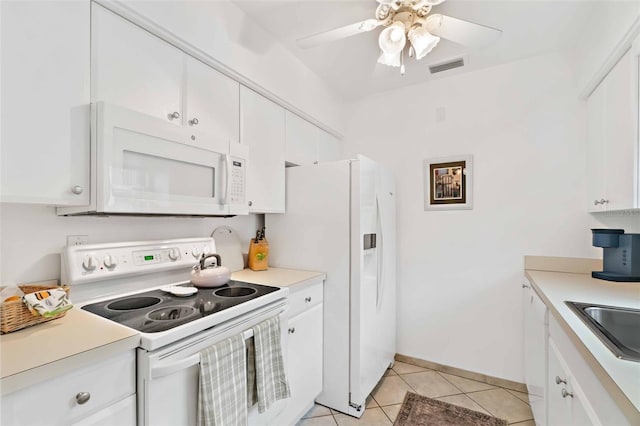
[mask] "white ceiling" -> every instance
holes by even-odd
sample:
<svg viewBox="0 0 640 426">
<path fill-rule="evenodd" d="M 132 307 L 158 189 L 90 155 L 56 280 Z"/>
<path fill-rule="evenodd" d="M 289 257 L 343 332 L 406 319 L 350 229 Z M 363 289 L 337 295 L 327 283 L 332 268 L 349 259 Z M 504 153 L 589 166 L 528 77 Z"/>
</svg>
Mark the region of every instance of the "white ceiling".
<svg viewBox="0 0 640 426">
<path fill-rule="evenodd" d="M 255 22 L 271 34 L 312 70 L 347 100 L 354 100 L 377 92 L 389 90 L 463 72 L 467 72 L 549 52 L 575 47 L 581 35 L 587 30 L 586 24 L 601 2 L 582 0 L 527 1 L 515 0 L 492 1 L 476 0 L 449 0 L 433 9 L 432 13 L 440 13 L 503 30 L 502 34 L 496 42 L 484 48 L 472 50 L 443 39 L 433 51 L 419 62 L 408 57 L 406 74 L 401 76 L 398 68 L 377 64 L 378 49 L 377 40 L 380 29 L 310 49 L 301 49 L 295 44 L 296 39 L 373 17 L 377 4 L 375 0 L 234 0 Z M 464 55 L 465 67 L 433 75 L 428 72 L 428 65 L 440 63 Z"/>
</svg>

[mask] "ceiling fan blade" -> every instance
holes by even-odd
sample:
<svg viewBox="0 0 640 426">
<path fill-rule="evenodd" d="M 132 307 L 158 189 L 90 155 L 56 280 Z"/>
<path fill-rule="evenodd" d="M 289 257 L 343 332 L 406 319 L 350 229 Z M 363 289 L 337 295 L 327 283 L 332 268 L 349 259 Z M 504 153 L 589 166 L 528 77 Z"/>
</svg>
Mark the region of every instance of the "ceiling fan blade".
<svg viewBox="0 0 640 426">
<path fill-rule="evenodd" d="M 494 28 L 455 18 L 439 14 L 434 14 L 427 17 L 425 25 L 428 31 L 433 34 L 459 44 L 471 47 L 479 47 L 487 45 L 494 41 L 501 35 L 502 31 Z"/>
<path fill-rule="evenodd" d="M 317 46 L 321 44 L 332 42 L 355 35 L 373 30 L 377 27 L 384 24 L 385 21 L 381 21 L 374 19 L 369 19 L 352 24 L 299 39 L 297 41 L 298 46 L 305 49 Z"/>
</svg>

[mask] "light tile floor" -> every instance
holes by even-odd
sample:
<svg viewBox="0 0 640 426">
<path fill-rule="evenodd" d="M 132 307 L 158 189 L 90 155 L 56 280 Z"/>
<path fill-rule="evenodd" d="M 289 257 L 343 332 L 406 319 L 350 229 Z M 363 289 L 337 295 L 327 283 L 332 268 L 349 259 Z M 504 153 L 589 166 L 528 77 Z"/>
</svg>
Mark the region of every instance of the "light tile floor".
<svg viewBox="0 0 640 426">
<path fill-rule="evenodd" d="M 367 402 L 365 413 L 359 420 L 317 404 L 309 410 L 296 426 L 334 426 L 338 425 L 377 426 L 391 426 L 396 417 L 406 392 L 409 391 L 505 419 L 510 425 L 525 426 L 535 426 L 532 413 L 528 402 L 527 394 L 440 372 L 401 362 L 395 362 L 393 369 L 389 369 L 373 391 Z"/>
</svg>

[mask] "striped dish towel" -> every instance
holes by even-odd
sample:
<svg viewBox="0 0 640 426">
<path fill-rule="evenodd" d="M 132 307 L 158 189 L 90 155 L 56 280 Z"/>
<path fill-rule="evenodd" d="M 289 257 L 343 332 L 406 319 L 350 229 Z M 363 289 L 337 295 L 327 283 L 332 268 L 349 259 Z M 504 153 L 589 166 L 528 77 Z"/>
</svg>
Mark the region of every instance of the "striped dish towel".
<svg viewBox="0 0 640 426">
<path fill-rule="evenodd" d="M 220 342 L 200 352 L 200 371 L 198 409 L 198 426 L 242 426 L 247 425 L 247 379 L 245 341 L 241 334 Z"/>
<path fill-rule="evenodd" d="M 281 342 L 280 321 L 278 317 L 273 317 L 253 327 L 255 352 L 255 368 L 258 408 L 260 413 L 266 411 L 275 401 L 288 398 L 290 395 L 290 391 L 285 372 L 282 354 Z"/>
</svg>

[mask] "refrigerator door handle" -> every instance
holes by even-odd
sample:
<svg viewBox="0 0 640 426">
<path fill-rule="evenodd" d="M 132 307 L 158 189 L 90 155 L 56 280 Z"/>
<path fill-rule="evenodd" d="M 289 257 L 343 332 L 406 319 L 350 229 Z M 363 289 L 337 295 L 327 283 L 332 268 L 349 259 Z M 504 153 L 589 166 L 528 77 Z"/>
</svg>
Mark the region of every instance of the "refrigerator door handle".
<svg viewBox="0 0 640 426">
<path fill-rule="evenodd" d="M 384 289 L 384 228 L 382 214 L 382 210 L 380 206 L 380 197 L 376 192 L 376 206 L 379 231 L 379 244 L 377 244 L 377 278 L 376 307 L 378 310 L 382 302 Z"/>
</svg>

